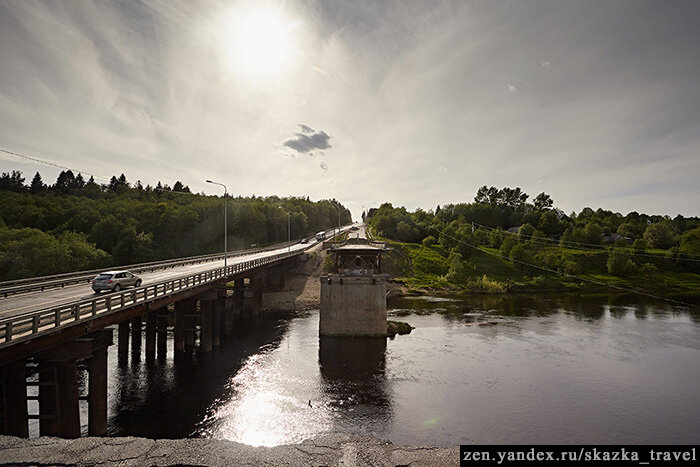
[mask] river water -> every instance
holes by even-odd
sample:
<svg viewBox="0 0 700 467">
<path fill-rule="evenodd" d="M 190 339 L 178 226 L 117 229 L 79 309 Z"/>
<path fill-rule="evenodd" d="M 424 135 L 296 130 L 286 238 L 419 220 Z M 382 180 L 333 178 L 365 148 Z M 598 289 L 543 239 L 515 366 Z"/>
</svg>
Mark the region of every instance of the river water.
<svg viewBox="0 0 700 467">
<path fill-rule="evenodd" d="M 109 434 L 167 438 L 212 437 L 265 446 L 292 443 L 332 431 L 375 435 L 395 443 L 444 446 L 469 443 L 700 443 L 700 311 L 662 303 L 643 302 L 634 296 L 560 297 L 482 297 L 461 301 L 432 298 L 403 298 L 390 302 L 393 318 L 414 325 L 413 333 L 391 339 L 318 339 L 318 312 L 269 316 L 259 321 L 240 324 L 235 337 L 210 354 L 198 354 L 172 359 L 172 346 L 167 360 L 148 362 L 138 356 L 119 366 L 115 348 L 110 349 L 110 401 Z"/>
</svg>

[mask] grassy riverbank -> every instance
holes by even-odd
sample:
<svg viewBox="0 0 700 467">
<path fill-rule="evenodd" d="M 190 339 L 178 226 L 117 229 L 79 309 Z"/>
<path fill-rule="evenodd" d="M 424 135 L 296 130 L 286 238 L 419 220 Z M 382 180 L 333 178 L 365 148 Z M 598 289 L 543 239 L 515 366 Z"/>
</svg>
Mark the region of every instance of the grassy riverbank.
<svg viewBox="0 0 700 467">
<path fill-rule="evenodd" d="M 600 250 L 595 252 L 572 250 L 558 251 L 558 261 L 569 261 L 575 271 L 567 275 L 521 265 L 507 258 L 499 257 L 499 250 L 482 246 L 465 260 L 455 260 L 442 246 L 388 241 L 393 250 L 388 256 L 385 264 L 395 281 L 405 286 L 406 292 L 410 294 L 430 293 L 463 294 L 496 294 L 513 292 L 562 291 L 610 292 L 611 288 L 603 284 L 667 296 L 694 295 L 700 296 L 700 274 L 671 270 L 671 265 L 666 265 L 663 258 L 646 264 L 654 265 L 640 268 L 638 272 L 623 276 L 609 275 L 607 267 L 609 252 Z M 541 258 L 533 264 L 549 269 Z M 544 251 L 541 256 L 546 257 L 548 252 Z"/>
</svg>

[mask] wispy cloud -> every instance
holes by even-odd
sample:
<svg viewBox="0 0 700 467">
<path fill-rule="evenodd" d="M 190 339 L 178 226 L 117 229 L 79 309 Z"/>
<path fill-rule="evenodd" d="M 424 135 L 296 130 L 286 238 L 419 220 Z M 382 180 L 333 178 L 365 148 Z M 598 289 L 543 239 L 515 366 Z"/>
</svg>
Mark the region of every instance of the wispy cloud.
<svg viewBox="0 0 700 467">
<path fill-rule="evenodd" d="M 121 174 L 148 182 L 182 180 L 196 192 L 207 188 L 203 181 L 216 175 L 235 186 L 240 194 L 292 194 L 359 202 L 366 197 L 414 208 L 466 200 L 482 185 L 520 186 L 530 193 L 547 191 L 566 212 L 591 204 L 615 210 L 699 214 L 700 180 L 700 107 L 697 2 L 679 2 L 673 9 L 659 3 L 619 0 L 601 9 L 584 2 L 496 2 L 488 9 L 460 0 L 399 2 L 341 1 L 307 2 L 288 0 L 280 14 L 293 16 L 295 40 L 300 53 L 288 58 L 288 67 L 255 78 L 226 64 L 232 40 L 224 34 L 223 19 L 240 8 L 240 2 L 128 2 L 107 0 L 75 2 L 0 0 L 0 144 L 17 151 L 51 159 L 87 172 Z M 45 168 L 0 157 L 0 170 L 42 171 L 46 179 L 53 177 Z M 289 126 L 304 121 L 294 132 Z"/>
</svg>

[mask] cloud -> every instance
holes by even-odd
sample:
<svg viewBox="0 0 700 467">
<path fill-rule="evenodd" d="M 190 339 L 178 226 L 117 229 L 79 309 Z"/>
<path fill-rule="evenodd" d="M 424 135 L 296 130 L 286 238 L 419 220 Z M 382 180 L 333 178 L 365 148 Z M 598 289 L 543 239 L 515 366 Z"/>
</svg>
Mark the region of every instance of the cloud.
<svg viewBox="0 0 700 467">
<path fill-rule="evenodd" d="M 443 173 L 448 171 L 448 170 L 445 166 L 441 166 L 439 167 L 438 167 L 437 171 Z"/>
<path fill-rule="evenodd" d="M 324 150 L 332 147 L 329 143 L 330 137 L 325 131 L 317 131 L 305 125 L 300 124 L 303 133 L 296 133 L 295 136 L 284 141 L 283 145 L 292 149 L 300 153 L 308 154 L 315 150 Z"/>
<path fill-rule="evenodd" d="M 551 62 L 549 61 L 544 61 L 540 63 L 541 66 L 546 68 L 550 68 L 551 66 Z"/>
<path fill-rule="evenodd" d="M 328 169 L 328 164 L 327 166 L 326 162 L 321 162 L 320 164 L 320 168 L 325 171 L 329 170 Z"/>
<path fill-rule="evenodd" d="M 517 90 L 516 86 L 511 84 L 508 84 L 507 87 L 508 91 L 512 92 L 516 92 Z"/>
</svg>

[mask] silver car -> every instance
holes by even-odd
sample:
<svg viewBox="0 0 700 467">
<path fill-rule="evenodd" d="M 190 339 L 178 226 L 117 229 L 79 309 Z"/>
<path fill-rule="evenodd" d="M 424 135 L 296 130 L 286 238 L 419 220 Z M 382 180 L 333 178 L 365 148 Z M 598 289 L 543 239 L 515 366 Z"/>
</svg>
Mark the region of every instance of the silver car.
<svg viewBox="0 0 700 467">
<path fill-rule="evenodd" d="M 115 292 L 119 291 L 124 288 L 131 286 L 138 287 L 141 285 L 142 281 L 140 277 L 127 271 L 108 271 L 101 273 L 92 280 L 91 283 L 92 288 L 95 293 L 105 290 Z"/>
</svg>

